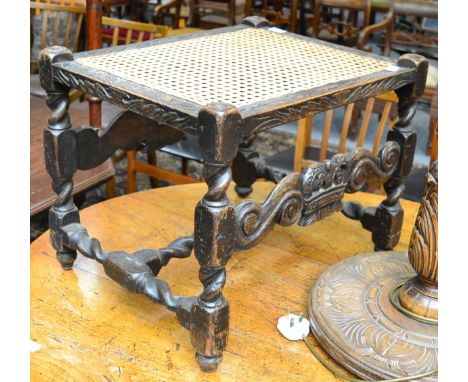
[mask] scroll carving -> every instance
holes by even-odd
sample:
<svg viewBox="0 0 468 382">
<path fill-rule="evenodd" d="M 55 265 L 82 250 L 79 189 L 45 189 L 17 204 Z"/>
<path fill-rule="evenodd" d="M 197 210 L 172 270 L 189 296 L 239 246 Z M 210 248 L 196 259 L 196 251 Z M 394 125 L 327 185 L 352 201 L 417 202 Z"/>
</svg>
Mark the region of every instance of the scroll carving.
<svg viewBox="0 0 468 382">
<path fill-rule="evenodd" d="M 248 200 L 237 205 L 236 210 L 236 250 L 244 250 L 252 247 L 265 238 L 273 228 L 276 223 L 285 226 L 289 226 L 295 223 L 299 219 L 303 205 L 301 187 L 302 174 L 297 173 L 293 173 L 282 179 L 271 193 L 263 204 L 261 204 L 253 200 Z"/>
<path fill-rule="evenodd" d="M 130 111 L 124 111 L 114 119 L 106 130 L 91 128 L 93 127 L 82 127 L 76 130 L 77 140 L 78 164 L 78 168 L 84 170 L 96 167 L 107 159 L 118 149 L 125 151 L 141 148 L 148 150 L 155 150 L 167 145 L 175 143 L 185 138 L 184 132 L 165 126 L 163 127 L 154 121 Z"/>
<path fill-rule="evenodd" d="M 287 227 L 298 221 L 300 226 L 307 226 L 343 209 L 342 200 L 345 192 L 352 193 L 365 190 L 369 185 L 382 184 L 390 178 L 397 167 L 400 150 L 400 146 L 395 142 L 387 142 L 381 149 L 378 156 L 374 157 L 370 151 L 361 148 L 351 153 L 336 155 L 329 160 L 310 166 L 303 175 L 299 173 L 293 173 L 282 179 L 268 197 L 263 204 L 250 199 L 237 205 L 236 210 L 236 250 L 243 250 L 253 247 L 267 236 L 276 223 Z"/>
<path fill-rule="evenodd" d="M 302 189 L 304 200 L 304 208 L 298 225 L 305 226 L 311 224 L 343 209 L 342 199 L 345 192 L 352 193 L 365 190 L 370 185 L 381 184 L 391 177 L 398 163 L 400 147 L 396 142 L 387 142 L 381 149 L 376 159 L 368 150 L 361 148 L 351 153 L 336 155 L 329 160 L 310 166 L 306 171 L 303 178 Z"/>
</svg>

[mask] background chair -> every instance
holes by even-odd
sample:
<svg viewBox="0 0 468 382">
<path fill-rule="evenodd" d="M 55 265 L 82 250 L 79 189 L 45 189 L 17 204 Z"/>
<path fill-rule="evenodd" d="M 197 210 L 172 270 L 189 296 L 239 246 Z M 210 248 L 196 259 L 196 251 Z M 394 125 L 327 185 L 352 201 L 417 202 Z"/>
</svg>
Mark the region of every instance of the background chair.
<svg viewBox="0 0 468 382">
<path fill-rule="evenodd" d="M 366 136 L 371 133 L 373 137 L 372 153 L 377 155 L 384 133 L 393 127 L 397 120 L 397 97 L 393 92 L 370 98 L 366 101 L 362 101 L 362 105 L 352 104 L 337 109 L 333 109 L 319 115 L 299 120 L 298 122 L 295 146 L 274 155 L 266 159 L 267 164 L 279 172 L 301 171 L 314 162 L 322 161 L 331 157 L 337 153 L 342 153 L 353 150 L 357 147 L 364 147 Z M 355 123 L 359 124 L 359 133 L 357 142 L 350 142 L 348 132 L 353 122 L 353 110 L 359 106 L 365 111 Z M 323 123 L 323 132 L 320 141 L 311 141 L 313 124 L 320 121 Z M 331 131 L 333 126 L 339 127 L 339 141 L 331 141 Z M 378 127 L 374 130 L 368 128 L 374 122 Z M 340 119 L 340 123 L 333 125 L 334 118 Z"/>
<path fill-rule="evenodd" d="M 395 21 L 391 37 L 391 48 L 400 54 L 409 53 L 413 53 L 420 54 L 430 59 L 437 60 L 438 56 L 438 4 L 437 0 L 393 0 L 393 5 Z M 438 85 L 438 69 L 434 61 L 429 65 L 429 69 L 424 93 L 419 101 L 430 104 L 430 108 L 437 107 L 437 95 L 434 99 L 434 94 Z M 430 156 L 431 151 L 432 135 L 432 128 L 429 124 L 429 137 L 427 151 Z"/>
<path fill-rule="evenodd" d="M 30 1 L 30 25 L 31 43 L 30 66 L 30 94 L 34 96 L 45 97 L 46 94 L 39 82 L 38 68 L 39 52 L 47 46 L 60 45 L 68 47 L 73 52 L 79 51 L 80 33 L 86 9 L 82 6 L 74 6 L 74 0 L 69 0 L 69 5 L 64 5 L 66 0 L 62 0 L 60 4 L 48 2 Z M 70 95 L 71 99 L 74 100 L 80 97 L 81 93 L 73 90 Z"/>
<path fill-rule="evenodd" d="M 180 11 L 182 2 L 182 0 L 105 0 L 103 3 L 103 16 L 119 19 L 127 19 L 132 21 L 145 22 L 151 22 L 158 25 L 164 25 L 169 26 L 175 29 L 179 28 Z"/>
<path fill-rule="evenodd" d="M 245 0 L 189 0 L 190 13 L 188 22 L 191 27 L 202 28 L 207 29 L 222 26 L 232 26 L 239 22 L 243 17 L 245 10 Z"/>
<path fill-rule="evenodd" d="M 170 26 L 174 29 L 182 28 L 185 27 L 186 22 L 185 18 L 181 24 L 181 12 L 182 0 L 162 0 L 161 2 L 155 5 L 152 11 L 152 16 L 151 20 L 145 20 L 147 21 L 151 21 L 156 24 L 162 25 L 166 25 Z"/>
<path fill-rule="evenodd" d="M 387 56 L 390 54 L 391 36 L 393 25 L 393 10 L 391 7 L 383 20 L 377 23 L 370 23 L 372 7 L 371 0 L 314 0 L 314 15 L 312 19 L 312 26 L 311 35 L 316 38 L 330 41 L 349 46 L 355 46 L 359 49 L 369 51 L 370 49 L 367 45 L 367 41 L 371 35 L 377 32 L 385 32 L 383 54 Z"/>
<path fill-rule="evenodd" d="M 107 43 L 111 46 L 114 46 L 150 40 L 167 36 L 170 29 L 169 27 L 161 25 L 157 25 L 149 23 L 144 23 L 121 19 L 117 19 L 108 17 L 102 17 L 102 38 L 103 42 Z"/>
<path fill-rule="evenodd" d="M 392 39 L 392 48 L 402 53 L 410 52 L 420 54 L 426 57 L 433 58 L 438 58 L 438 2 L 435 0 L 393 0 L 393 7 L 396 19 Z"/>
<path fill-rule="evenodd" d="M 266 158 L 267 164 L 277 171 L 284 173 L 288 173 L 292 171 L 301 171 L 312 164 L 329 158 L 338 153 L 343 153 L 351 151 L 358 147 L 365 147 L 367 142 L 372 141 L 371 147 L 366 147 L 371 150 L 373 155 L 377 155 L 379 149 L 388 130 L 392 129 L 398 118 L 397 107 L 398 99 L 394 92 L 378 95 L 362 102 L 352 104 L 307 118 L 298 121 L 295 146 Z M 404 198 L 415 201 L 420 201 L 424 193 L 425 184 L 424 179 L 428 167 L 414 167 L 405 182 Z M 323 130 L 320 141 L 312 140 L 312 134 L 313 124 L 323 123 Z M 358 125 L 358 134 L 357 141 L 350 140 L 348 133 L 353 123 Z M 437 159 L 437 133 L 431 137 L 434 152 L 431 158 L 431 163 Z M 357 108 L 365 111 L 354 121 L 353 113 Z M 370 188 L 366 191 L 378 193 L 382 190 Z M 433 127 L 437 127 L 437 116 L 434 115 Z M 339 137 L 339 139 L 332 139 L 332 135 Z M 337 129 L 332 133 L 333 128 Z M 337 123 L 333 124 L 334 119 Z"/>
<path fill-rule="evenodd" d="M 265 0 L 258 2 L 254 0 L 246 0 L 246 16 L 254 15 L 266 18 L 272 25 L 286 29 L 291 32 L 296 32 L 298 13 L 298 0 L 275 0 L 272 2 Z"/>
</svg>

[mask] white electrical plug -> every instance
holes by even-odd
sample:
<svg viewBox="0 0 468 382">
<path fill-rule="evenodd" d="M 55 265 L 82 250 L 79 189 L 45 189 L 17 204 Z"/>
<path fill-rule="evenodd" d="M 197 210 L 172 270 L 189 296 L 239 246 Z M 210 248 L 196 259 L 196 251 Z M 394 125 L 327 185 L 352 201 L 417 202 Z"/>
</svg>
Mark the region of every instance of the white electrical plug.
<svg viewBox="0 0 468 382">
<path fill-rule="evenodd" d="M 38 343 L 31 340 L 29 340 L 29 348 L 30 352 L 36 352 L 40 350 L 41 349 L 41 345 Z"/>
<path fill-rule="evenodd" d="M 293 341 L 301 340 L 309 334 L 310 327 L 309 326 L 309 321 L 301 315 L 297 315 L 289 312 L 285 315 L 281 316 L 278 320 L 277 327 L 281 334 L 286 338 Z"/>
</svg>

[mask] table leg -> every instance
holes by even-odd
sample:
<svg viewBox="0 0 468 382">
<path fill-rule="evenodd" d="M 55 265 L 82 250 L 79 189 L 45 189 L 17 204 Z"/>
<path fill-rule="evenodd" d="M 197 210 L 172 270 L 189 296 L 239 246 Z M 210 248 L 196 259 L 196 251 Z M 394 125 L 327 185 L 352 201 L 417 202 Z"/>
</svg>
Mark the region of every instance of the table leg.
<svg viewBox="0 0 468 382">
<path fill-rule="evenodd" d="M 202 370 L 207 371 L 214 371 L 221 361 L 223 351 L 227 344 L 229 325 L 229 305 L 222 292 L 226 278 L 225 266 L 234 251 L 234 238 L 235 210 L 234 206 L 228 198 L 226 192 L 232 179 L 230 166 L 236 154 L 240 139 L 239 127 L 241 122 L 240 114 L 237 109 L 229 105 L 219 104 L 211 104 L 201 110 L 199 117 L 199 127 L 200 145 L 204 161 L 203 177 L 209 189 L 196 207 L 195 214 L 194 249 L 195 255 L 200 265 L 199 277 L 204 289 L 192 307 L 190 325 L 191 341 L 196 351 L 196 358 Z"/>
<path fill-rule="evenodd" d="M 52 186 L 57 195 L 56 201 L 49 211 L 49 223 L 52 243 L 58 260 L 64 269 L 71 269 L 78 253 L 65 246 L 60 230 L 66 225 L 79 222 L 79 213 L 72 196 L 73 184 L 72 178 L 77 169 L 76 140 L 75 132 L 72 128 L 68 112 L 69 104 L 69 88 L 52 80 L 52 63 L 72 59 L 72 54 L 68 49 L 60 47 L 53 47 L 41 55 L 40 63 L 41 83 L 47 93 L 46 103 L 52 111 L 47 128 L 44 132 L 44 143 L 46 168 L 52 179 Z"/>
</svg>

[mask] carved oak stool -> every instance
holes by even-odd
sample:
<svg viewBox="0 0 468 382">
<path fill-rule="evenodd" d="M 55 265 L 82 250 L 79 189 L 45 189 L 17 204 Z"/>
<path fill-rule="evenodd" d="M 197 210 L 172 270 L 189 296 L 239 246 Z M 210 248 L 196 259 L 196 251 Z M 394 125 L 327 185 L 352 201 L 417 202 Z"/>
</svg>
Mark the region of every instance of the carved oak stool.
<svg viewBox="0 0 468 382">
<path fill-rule="evenodd" d="M 227 343 L 229 323 L 229 306 L 222 292 L 226 279 L 225 265 L 234 252 L 251 248 L 264 238 L 277 223 L 286 226 L 296 223 L 306 226 L 334 212 L 343 210 L 347 216 L 361 221 L 365 229 L 371 230 L 376 249 L 392 249 L 399 240 L 403 215 L 399 201 L 405 177 L 411 169 L 416 141 L 415 132 L 408 126 L 414 114 L 416 99 L 423 93 L 428 61 L 418 55 L 404 55 L 395 63 L 388 59 L 270 28 L 264 18 L 248 17 L 241 25 L 194 34 L 75 54 L 62 47 L 48 48 L 41 53 L 40 68 L 41 83 L 47 92 L 47 103 L 52 112 L 44 137 L 46 163 L 58 198 L 49 215 L 52 242 L 63 269 L 71 269 L 78 252 L 101 263 L 109 277 L 132 292 L 144 294 L 175 312 L 180 323 L 189 330 L 198 362 L 203 370 L 214 370 L 220 362 Z M 78 169 L 92 168 L 105 160 L 117 149 L 156 148 L 184 139 L 184 133 L 198 136 L 204 163 L 203 177 L 209 189 L 195 208 L 194 237 L 182 237 L 160 250 L 142 250 L 133 254 L 103 251 L 97 239 L 89 237 L 86 230 L 80 223 L 79 214 L 71 196 L 73 174 Z M 325 162 L 311 167 L 303 174 L 294 173 L 282 178 L 266 166 L 250 146 L 255 134 L 282 124 L 392 90 L 399 95 L 399 120 L 376 158 L 364 148 L 348 154 L 340 154 Z M 103 132 L 87 126 L 72 130 L 67 110 L 70 87 L 125 108 L 137 118 L 147 117 L 151 123 L 126 127 L 116 123 Z M 172 257 L 185 258 L 193 251 L 200 265 L 199 277 L 204 289 L 199 296 L 189 297 L 175 296 L 165 281 L 156 276 Z M 234 206 L 225 194 L 232 178 L 237 182 L 237 193 L 246 197 L 257 177 L 264 177 L 279 183 L 263 203 L 249 200 Z M 342 204 L 343 193 L 360 191 L 375 183 L 384 183 L 387 197 L 378 207 L 364 209 L 358 203 Z"/>
</svg>

